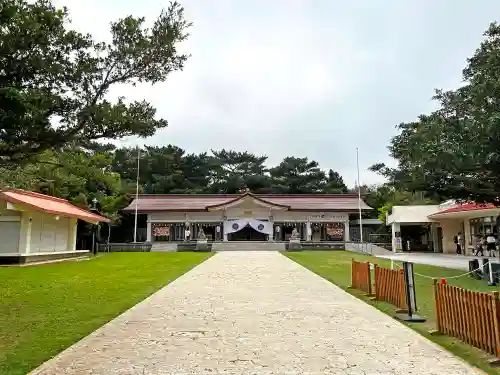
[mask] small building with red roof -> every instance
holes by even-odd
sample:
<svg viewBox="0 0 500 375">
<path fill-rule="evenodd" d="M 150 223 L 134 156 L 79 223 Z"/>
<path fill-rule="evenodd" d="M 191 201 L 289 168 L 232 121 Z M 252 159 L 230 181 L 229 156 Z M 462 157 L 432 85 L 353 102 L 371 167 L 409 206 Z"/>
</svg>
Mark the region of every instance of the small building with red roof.
<svg viewBox="0 0 500 375">
<path fill-rule="evenodd" d="M 392 232 L 393 250 L 416 251 L 425 251 L 445 253 L 456 253 L 457 249 L 455 239 L 459 240 L 462 254 L 472 255 L 479 239 L 491 234 L 500 239 L 498 235 L 498 226 L 500 222 L 500 207 L 491 204 L 471 203 L 458 203 L 451 200 L 438 205 L 420 205 L 394 206 L 387 217 L 386 224 L 391 226 Z"/>
<path fill-rule="evenodd" d="M 0 264 L 13 263 L 21 263 L 79 256 L 86 254 L 88 250 L 76 250 L 77 220 L 82 220 L 89 223 L 96 224 L 100 222 L 109 222 L 110 220 L 102 216 L 75 206 L 64 199 L 18 189 L 8 189 L 0 191 Z"/>
</svg>

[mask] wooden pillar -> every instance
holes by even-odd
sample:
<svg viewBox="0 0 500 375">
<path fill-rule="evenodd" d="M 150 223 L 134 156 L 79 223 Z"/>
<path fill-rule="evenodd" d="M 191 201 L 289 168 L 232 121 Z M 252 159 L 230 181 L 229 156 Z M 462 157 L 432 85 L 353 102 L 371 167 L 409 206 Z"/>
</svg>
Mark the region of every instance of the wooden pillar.
<svg viewBox="0 0 500 375">
<path fill-rule="evenodd" d="M 147 220 L 147 236 L 146 241 L 148 242 L 152 242 L 152 224 L 150 220 L 150 216 L 148 213 Z"/>
<path fill-rule="evenodd" d="M 70 251 L 74 251 L 76 250 L 77 230 L 77 226 L 78 220 L 76 219 L 70 218 L 69 221 L 69 229 L 67 250 Z M 31 234 L 30 232 L 30 236 L 31 238 Z"/>
<path fill-rule="evenodd" d="M 18 253 L 22 254 L 26 254 L 30 253 L 31 237 L 32 218 L 30 212 L 22 212 L 19 235 L 21 237 L 19 238 Z M 50 217 L 53 221 L 54 217 Z"/>
<path fill-rule="evenodd" d="M 311 223 L 309 219 L 306 223 L 306 241 L 311 241 L 312 238 Z"/>
</svg>

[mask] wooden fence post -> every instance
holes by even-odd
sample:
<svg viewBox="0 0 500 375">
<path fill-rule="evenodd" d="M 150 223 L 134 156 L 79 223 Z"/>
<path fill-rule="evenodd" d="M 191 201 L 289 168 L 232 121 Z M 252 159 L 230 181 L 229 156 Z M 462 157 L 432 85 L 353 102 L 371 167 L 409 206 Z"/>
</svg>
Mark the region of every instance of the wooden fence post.
<svg viewBox="0 0 500 375">
<path fill-rule="evenodd" d="M 351 283 L 349 287 L 347 288 L 351 289 L 354 288 L 355 284 L 355 263 L 354 258 L 351 258 Z"/>
<path fill-rule="evenodd" d="M 499 293 L 500 292 L 496 291 L 492 293 L 491 301 L 492 303 L 493 332 L 493 336 L 495 345 L 495 354 L 497 358 L 500 358 L 500 334 L 499 315 L 500 311 L 499 307 Z"/>
<path fill-rule="evenodd" d="M 371 274 L 371 270 L 370 263 L 368 262 L 366 263 L 367 269 L 367 292 L 368 296 L 372 296 L 372 289 Z"/>
<path fill-rule="evenodd" d="M 442 315 L 441 306 L 440 293 L 438 281 L 439 280 L 435 279 L 433 281 L 434 294 L 435 304 L 436 314 L 437 328 L 437 332 L 442 333 Z"/>
<path fill-rule="evenodd" d="M 377 287 L 376 282 L 377 264 L 374 264 L 374 272 L 372 288 L 372 299 L 375 299 L 376 301 L 376 295 Z M 370 276 L 370 282 L 372 282 L 371 275 Z"/>
</svg>

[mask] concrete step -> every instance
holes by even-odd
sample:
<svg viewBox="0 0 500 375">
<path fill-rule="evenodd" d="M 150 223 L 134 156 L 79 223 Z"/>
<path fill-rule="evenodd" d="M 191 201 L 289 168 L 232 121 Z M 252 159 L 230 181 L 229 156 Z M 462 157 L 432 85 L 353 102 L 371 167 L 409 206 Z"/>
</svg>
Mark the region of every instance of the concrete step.
<svg viewBox="0 0 500 375">
<path fill-rule="evenodd" d="M 217 242 L 213 244 L 212 251 L 285 251 L 285 243 L 266 242 L 248 241 L 235 241 L 233 242 Z"/>
<path fill-rule="evenodd" d="M 175 243 L 165 243 L 159 242 L 161 243 L 153 243 L 151 250 L 151 252 L 176 252 L 177 250 L 177 244 Z"/>
</svg>

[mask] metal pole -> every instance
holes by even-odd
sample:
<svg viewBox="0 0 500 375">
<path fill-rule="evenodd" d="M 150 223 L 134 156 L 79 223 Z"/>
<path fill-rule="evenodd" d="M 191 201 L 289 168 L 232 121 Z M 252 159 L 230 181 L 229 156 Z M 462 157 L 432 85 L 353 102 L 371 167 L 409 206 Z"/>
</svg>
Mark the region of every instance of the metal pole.
<svg viewBox="0 0 500 375">
<path fill-rule="evenodd" d="M 98 223 L 92 226 L 92 252 L 95 256 L 97 254 L 96 241 L 96 232 L 98 228 Z M 97 199 L 94 197 L 92 201 L 93 205 L 92 211 L 94 212 L 98 212 L 97 209 Z"/>
<path fill-rule="evenodd" d="M 140 149 L 138 145 L 137 150 L 137 166 L 136 187 L 135 206 L 135 210 L 134 231 L 134 243 L 138 242 L 137 241 L 137 236 L 138 216 L 138 206 L 139 186 L 139 178 L 140 158 Z"/>
<path fill-rule="evenodd" d="M 359 150 L 360 149 L 356 148 L 357 172 L 358 196 L 358 201 L 359 219 L 360 237 L 360 241 L 362 244 L 363 240 L 363 230 L 362 219 L 361 198 L 361 186 L 360 179 L 359 158 Z"/>
</svg>

